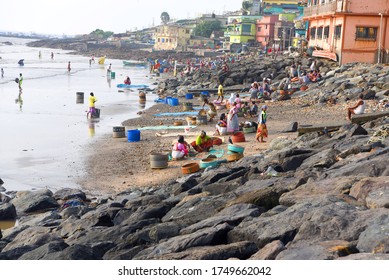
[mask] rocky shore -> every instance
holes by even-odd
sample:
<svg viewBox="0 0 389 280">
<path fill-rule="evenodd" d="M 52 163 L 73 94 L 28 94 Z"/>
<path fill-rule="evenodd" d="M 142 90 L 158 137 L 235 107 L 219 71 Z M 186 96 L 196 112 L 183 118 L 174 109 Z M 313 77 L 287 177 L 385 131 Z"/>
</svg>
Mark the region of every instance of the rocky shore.
<svg viewBox="0 0 389 280">
<path fill-rule="evenodd" d="M 368 260 L 389 259 L 389 209 L 389 117 L 383 117 L 357 124 L 345 120 L 346 109 L 362 92 L 368 104 L 368 112 L 380 111 L 379 102 L 389 96 L 389 67 L 381 65 L 352 64 L 339 67 L 326 61 L 320 61 L 319 66 L 324 79 L 303 91 L 296 84 L 294 93 L 290 95 L 281 94 L 277 89 L 295 58 L 287 57 L 254 59 L 248 57 L 231 65 L 228 74 L 217 71 L 196 72 L 186 77 L 165 79 L 157 86 L 160 96 L 175 96 L 181 99 L 190 89 L 217 88 L 217 78 L 222 79 L 227 90 L 234 88 L 244 92 L 253 81 L 271 77 L 275 93 L 269 103 L 269 131 L 272 136 L 264 149 L 259 149 L 252 136 L 245 139 L 245 157 L 236 162 L 225 163 L 216 168 L 209 168 L 190 175 L 168 176 L 147 186 L 125 185 L 125 189 L 115 192 L 93 194 L 93 182 L 96 187 L 101 183 L 94 178 L 88 190 L 65 189 L 55 192 L 47 190 L 1 194 L 0 220 L 17 220 L 17 226 L 0 231 L 0 259 L 27 260 L 49 259 L 64 260 L 91 259 L 95 260 L 158 259 L 224 260 L 230 258 L 260 260 L 363 259 Z M 320 131 L 298 135 L 294 129 L 291 137 L 280 136 L 284 130 L 292 121 L 302 125 L 341 122 L 340 128 L 333 131 Z M 148 134 L 142 144 L 147 152 L 156 145 L 167 148 L 176 136 L 156 139 L 155 131 Z M 125 121 L 126 128 L 157 124 L 162 121 L 146 111 L 137 119 Z M 161 110 L 179 110 L 163 104 L 153 107 Z M 147 176 L 158 178 L 161 173 L 147 169 Z M 308 58 L 299 59 L 305 69 L 311 63 Z M 144 158 L 144 153 L 130 159 L 135 163 Z M 115 152 L 119 154 L 129 149 L 120 145 Z M 111 167 L 129 161 L 118 159 Z M 205 128 L 214 130 L 214 123 Z M 173 120 L 164 118 L 162 122 L 167 123 Z M 128 169 L 117 172 L 126 173 Z"/>
</svg>

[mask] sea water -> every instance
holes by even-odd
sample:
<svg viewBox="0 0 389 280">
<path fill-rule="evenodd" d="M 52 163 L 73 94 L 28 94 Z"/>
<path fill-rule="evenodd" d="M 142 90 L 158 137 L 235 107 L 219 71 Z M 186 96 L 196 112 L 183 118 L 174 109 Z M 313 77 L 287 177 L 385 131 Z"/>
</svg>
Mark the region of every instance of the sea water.
<svg viewBox="0 0 389 280">
<path fill-rule="evenodd" d="M 138 90 L 120 92 L 116 86 L 129 76 L 134 84 L 143 84 L 150 85 L 155 82 L 146 68 L 123 66 L 122 60 L 106 59 L 104 65 L 100 65 L 96 62 L 90 65 L 88 57 L 70 54 L 65 50 L 26 47 L 27 39 L 0 37 L 0 68 L 4 68 L 4 77 L 0 79 L 0 177 L 4 182 L 3 186 L 7 191 L 40 189 L 45 188 L 55 190 L 66 187 L 74 188 L 79 187 L 76 182 L 78 178 L 85 175 L 84 162 L 86 158 L 85 147 L 93 145 L 101 135 L 112 134 L 113 126 L 120 126 L 123 120 L 136 117 L 139 110 Z M 96 105 L 101 111 L 99 120 L 87 120 L 86 115 L 90 91 L 94 93 L 97 100 Z M 20 96 L 18 86 L 15 80 L 21 72 L 23 76 L 22 93 Z M 84 92 L 84 104 L 76 104 L 76 92 Z M 110 62 L 116 79 L 107 78 L 107 69 Z M 146 108 L 153 104 L 156 96 L 148 94 Z M 24 66 L 18 66 L 19 59 L 24 59 Z M 66 68 L 70 60 L 71 68 L 70 74 Z M 5 45 L 8 40 L 13 45 Z M 54 58 L 50 59 L 53 51 Z"/>
</svg>

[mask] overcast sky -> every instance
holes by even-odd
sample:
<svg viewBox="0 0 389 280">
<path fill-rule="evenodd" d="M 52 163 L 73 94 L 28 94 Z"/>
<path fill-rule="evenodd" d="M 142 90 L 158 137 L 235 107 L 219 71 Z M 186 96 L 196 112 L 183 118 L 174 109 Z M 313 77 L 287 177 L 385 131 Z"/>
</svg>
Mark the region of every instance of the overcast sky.
<svg viewBox="0 0 389 280">
<path fill-rule="evenodd" d="M 118 33 L 151 26 L 160 24 L 160 14 L 165 11 L 169 14 L 171 19 L 193 18 L 203 13 L 210 13 L 214 12 L 217 14 L 227 11 L 235 11 L 240 9 L 242 0 L 139 0 L 97 0 L 93 1 L 87 0 L 1 0 L 0 7 L 0 31 L 12 31 L 29 32 L 72 35 L 89 33 L 97 28 Z"/>
</svg>

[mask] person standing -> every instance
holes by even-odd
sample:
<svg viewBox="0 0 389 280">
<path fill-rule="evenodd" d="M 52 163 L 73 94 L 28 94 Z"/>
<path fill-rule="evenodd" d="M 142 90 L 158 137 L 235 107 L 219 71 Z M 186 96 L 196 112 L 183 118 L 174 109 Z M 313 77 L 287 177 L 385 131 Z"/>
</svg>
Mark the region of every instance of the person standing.
<svg viewBox="0 0 389 280">
<path fill-rule="evenodd" d="M 227 121 L 227 132 L 234 133 L 238 131 L 239 131 L 239 122 L 238 115 L 239 109 L 237 108 L 237 104 L 238 103 L 234 102 L 228 114 Z"/>
<path fill-rule="evenodd" d="M 1 78 L 4 78 L 4 70 L 5 69 L 1 68 Z"/>
<path fill-rule="evenodd" d="M 54 53 L 52 51 L 51 53 L 51 59 L 55 58 L 54 57 Z"/>
<path fill-rule="evenodd" d="M 221 101 L 220 102 L 222 103 L 224 99 L 224 90 L 223 86 L 221 82 L 219 82 L 218 91 L 218 97 L 216 101 L 219 101 L 219 98 L 221 98 Z"/>
<path fill-rule="evenodd" d="M 258 122 L 258 126 L 256 135 L 256 139 L 257 141 L 262 143 L 267 142 L 263 140 L 264 136 L 266 139 L 268 136 L 268 132 L 266 124 L 267 118 L 267 106 L 265 105 L 261 107 L 261 112 L 259 115 Z"/>
<path fill-rule="evenodd" d="M 22 89 L 23 78 L 22 73 L 20 73 L 18 81 L 19 90 L 21 91 Z"/>
<path fill-rule="evenodd" d="M 72 71 L 71 70 L 71 62 L 69 60 L 68 65 L 68 72 Z"/>
<path fill-rule="evenodd" d="M 96 111 L 95 108 L 95 104 L 97 101 L 96 97 L 95 97 L 93 92 L 91 92 L 89 98 L 89 111 L 88 111 L 91 115 L 92 116 L 94 115 Z"/>
<path fill-rule="evenodd" d="M 111 64 L 109 64 L 107 71 L 107 76 L 110 77 L 111 77 L 111 70 L 112 72 Z"/>
</svg>

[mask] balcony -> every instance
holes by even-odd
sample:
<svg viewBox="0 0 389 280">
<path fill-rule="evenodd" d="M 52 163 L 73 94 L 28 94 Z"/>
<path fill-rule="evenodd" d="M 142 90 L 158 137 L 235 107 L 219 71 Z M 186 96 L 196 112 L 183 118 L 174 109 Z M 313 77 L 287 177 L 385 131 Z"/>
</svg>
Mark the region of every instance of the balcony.
<svg viewBox="0 0 389 280">
<path fill-rule="evenodd" d="M 304 8 L 304 17 L 310 17 L 320 15 L 334 14 L 336 12 L 341 12 L 342 10 L 342 1 L 333 1 L 333 2 L 325 4 L 317 5 Z"/>
</svg>

